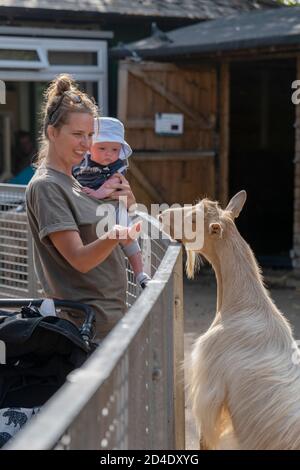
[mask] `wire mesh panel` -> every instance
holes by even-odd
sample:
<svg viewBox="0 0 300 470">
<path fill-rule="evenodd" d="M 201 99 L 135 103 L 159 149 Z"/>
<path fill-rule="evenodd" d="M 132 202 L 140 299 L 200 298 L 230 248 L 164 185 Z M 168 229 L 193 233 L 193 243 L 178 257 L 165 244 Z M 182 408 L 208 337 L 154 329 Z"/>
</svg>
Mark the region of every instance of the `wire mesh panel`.
<svg viewBox="0 0 300 470">
<path fill-rule="evenodd" d="M 126 258 L 126 263 L 127 281 L 126 302 L 127 308 L 129 308 L 132 306 L 139 295 L 141 291 L 141 289 L 136 283 L 135 276 L 133 271 L 129 263 L 128 258 Z"/>
<path fill-rule="evenodd" d="M 28 258 L 27 237 L 26 214 L 16 214 L 9 211 L 0 213 L 0 271 L 1 293 L 8 296 L 25 296 L 28 292 Z"/>
<path fill-rule="evenodd" d="M 26 297 L 30 293 L 30 284 L 29 273 L 31 260 L 31 256 L 28 252 L 28 239 L 27 220 L 24 205 L 24 187 L 19 188 L 14 186 L 1 184 L 0 187 L 0 295 L 6 297 Z"/>
</svg>

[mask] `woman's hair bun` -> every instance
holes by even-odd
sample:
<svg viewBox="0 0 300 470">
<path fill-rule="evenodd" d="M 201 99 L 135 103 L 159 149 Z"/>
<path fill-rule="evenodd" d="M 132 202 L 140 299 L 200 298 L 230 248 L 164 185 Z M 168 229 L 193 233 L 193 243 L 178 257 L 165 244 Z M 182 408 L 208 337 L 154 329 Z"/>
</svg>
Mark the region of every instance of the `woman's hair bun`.
<svg viewBox="0 0 300 470">
<path fill-rule="evenodd" d="M 72 88 L 76 88 L 76 84 L 72 77 L 70 75 L 66 74 L 60 74 L 56 79 L 54 83 L 54 86 L 56 86 L 56 95 L 60 95 L 67 91 L 71 90 Z"/>
<path fill-rule="evenodd" d="M 76 90 L 76 83 L 70 74 L 60 74 L 53 80 L 47 90 L 46 89 L 45 97 L 48 102 L 52 102 L 55 97 L 57 96 L 61 96 L 64 92 L 69 91 Z"/>
</svg>

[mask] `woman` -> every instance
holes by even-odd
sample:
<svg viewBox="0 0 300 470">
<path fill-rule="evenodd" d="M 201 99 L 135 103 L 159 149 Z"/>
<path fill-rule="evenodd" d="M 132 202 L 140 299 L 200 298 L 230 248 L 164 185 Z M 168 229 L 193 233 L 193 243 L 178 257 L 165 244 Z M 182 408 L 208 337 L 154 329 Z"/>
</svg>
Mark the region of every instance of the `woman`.
<svg viewBox="0 0 300 470">
<path fill-rule="evenodd" d="M 38 159 L 37 170 L 26 191 L 26 199 L 28 219 L 34 242 L 34 253 L 35 269 L 44 291 L 47 297 L 83 302 L 93 306 L 96 313 L 96 338 L 103 338 L 125 313 L 125 305 L 127 281 L 124 257 L 119 245 L 121 237 L 123 245 L 132 241 L 129 233 L 131 229 L 115 226 L 109 233 L 98 238 L 96 232 L 96 227 L 100 217 L 96 215 L 97 207 L 103 202 L 88 196 L 81 190 L 81 185 L 72 177 L 72 167 L 79 164 L 91 145 L 94 128 L 94 119 L 97 115 L 97 108 L 90 98 L 79 90 L 69 75 L 60 75 L 50 85 L 46 92 L 43 113 L 43 129 L 42 144 Z M 110 197 L 110 203 L 117 204 L 119 196 L 126 196 L 130 207 L 135 201 L 127 180 L 121 175 L 121 181 L 112 185 L 114 191 Z M 69 311 L 68 317 L 78 324 L 81 319 L 79 315 Z"/>
</svg>

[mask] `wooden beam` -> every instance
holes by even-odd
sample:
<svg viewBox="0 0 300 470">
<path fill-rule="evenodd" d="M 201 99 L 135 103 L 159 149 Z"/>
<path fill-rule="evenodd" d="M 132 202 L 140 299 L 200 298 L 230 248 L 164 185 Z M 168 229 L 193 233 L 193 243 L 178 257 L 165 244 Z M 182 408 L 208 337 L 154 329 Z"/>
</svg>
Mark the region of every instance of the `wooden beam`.
<svg viewBox="0 0 300 470">
<path fill-rule="evenodd" d="M 219 188 L 218 195 L 221 205 L 226 206 L 228 201 L 229 185 L 229 164 L 228 160 L 229 154 L 229 136 L 230 114 L 230 79 L 229 62 L 222 62 L 220 69 L 219 98 L 220 125 L 219 146 Z"/>
<path fill-rule="evenodd" d="M 175 438 L 175 450 L 185 450 L 185 401 L 184 378 L 184 369 L 181 365 L 184 361 L 184 319 L 183 294 L 182 250 L 178 257 L 173 272 L 173 290 L 174 294 L 173 305 L 173 339 L 173 359 L 174 368 L 173 372 L 174 380 L 174 416 Z"/>
<path fill-rule="evenodd" d="M 127 66 L 128 70 L 137 69 L 139 70 L 142 64 L 143 71 L 144 70 L 151 72 L 168 72 L 166 71 L 174 72 L 178 72 L 178 68 L 177 64 L 164 62 L 166 63 L 157 62 L 145 61 L 146 62 L 133 63 L 133 62 L 129 60 L 125 60 L 123 63 Z"/>
<path fill-rule="evenodd" d="M 142 129 L 147 129 L 154 130 L 155 128 L 155 120 L 150 118 L 136 118 L 134 119 L 130 118 L 132 119 L 127 119 L 126 124 L 126 129 L 131 129 L 135 130 Z M 184 124 L 184 128 L 185 130 L 196 129 L 199 131 L 203 130 L 207 130 L 207 127 L 203 128 L 196 122 L 190 120 L 186 120 Z"/>
<path fill-rule="evenodd" d="M 264 69 L 260 71 L 261 82 L 260 93 L 260 148 L 264 149 L 268 148 L 268 143 L 270 119 L 269 109 L 270 109 L 269 105 L 270 95 L 270 74 L 268 69 Z"/>
<path fill-rule="evenodd" d="M 155 123 L 154 119 L 136 118 L 134 119 L 128 119 L 126 122 L 126 129 L 154 129 L 155 127 Z"/>
<path fill-rule="evenodd" d="M 153 152 L 135 152 L 133 157 L 131 157 L 131 161 L 133 159 L 137 161 L 182 161 L 187 161 L 198 160 L 206 158 L 214 158 L 216 152 L 213 150 L 202 151 L 198 151 L 184 152 Z"/>
<path fill-rule="evenodd" d="M 194 61 L 198 64 L 202 65 L 209 64 L 214 64 L 215 62 L 228 61 L 232 62 L 237 61 L 269 60 L 273 60 L 277 58 L 281 59 L 290 58 L 296 58 L 297 54 L 299 54 L 299 45 L 293 46 L 294 45 L 290 45 L 283 47 L 255 48 L 227 51 L 217 51 L 217 52 L 201 54 L 201 56 L 195 56 L 189 59 L 190 61 Z M 175 64 L 179 66 L 182 64 L 184 67 L 185 63 L 182 58 L 180 63 Z"/>
<path fill-rule="evenodd" d="M 154 91 L 162 96 L 170 103 L 175 107 L 200 125 L 204 129 L 212 129 L 214 124 L 215 123 L 210 122 L 210 117 L 209 119 L 199 113 L 191 110 L 178 96 L 173 93 L 169 91 L 159 82 L 153 78 L 148 77 L 146 73 L 139 69 L 135 68 L 129 68 L 128 71 L 134 76 L 140 80 Z"/>
<path fill-rule="evenodd" d="M 126 121 L 127 116 L 128 100 L 128 71 L 127 64 L 121 62 L 120 64 L 119 62 L 118 75 L 118 111 L 117 113 L 120 120 L 125 123 Z"/>
<path fill-rule="evenodd" d="M 293 241 L 293 251 L 294 253 L 293 266 L 298 273 L 300 273 L 300 244 L 299 240 L 300 228 L 300 213 L 299 209 L 300 203 L 300 156 L 299 152 L 300 142 L 300 103 L 295 106 L 295 148 L 294 171 L 294 208 Z M 297 60 L 296 79 L 300 80 L 300 52 L 297 56 Z"/>
<path fill-rule="evenodd" d="M 163 199 L 165 199 L 160 193 L 151 183 L 131 159 L 130 163 L 129 170 L 136 180 L 140 183 L 144 190 L 145 190 L 155 203 L 159 203 L 168 202 Z"/>
</svg>

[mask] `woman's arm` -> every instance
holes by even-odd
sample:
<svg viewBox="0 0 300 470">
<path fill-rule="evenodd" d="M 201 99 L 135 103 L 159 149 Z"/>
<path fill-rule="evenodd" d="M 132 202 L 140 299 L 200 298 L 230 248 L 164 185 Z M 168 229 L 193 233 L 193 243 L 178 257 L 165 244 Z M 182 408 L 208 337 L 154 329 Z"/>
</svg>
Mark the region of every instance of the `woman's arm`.
<svg viewBox="0 0 300 470">
<path fill-rule="evenodd" d="M 116 226 L 112 231 L 99 239 L 87 245 L 84 245 L 78 231 L 69 230 L 56 232 L 49 234 L 49 238 L 55 247 L 59 252 L 69 263 L 72 267 L 82 273 L 86 273 L 104 261 L 119 242 L 122 240 L 122 244 L 130 243 L 135 235 L 136 230 L 138 233 L 140 228 L 137 223 L 134 229 Z"/>
</svg>

